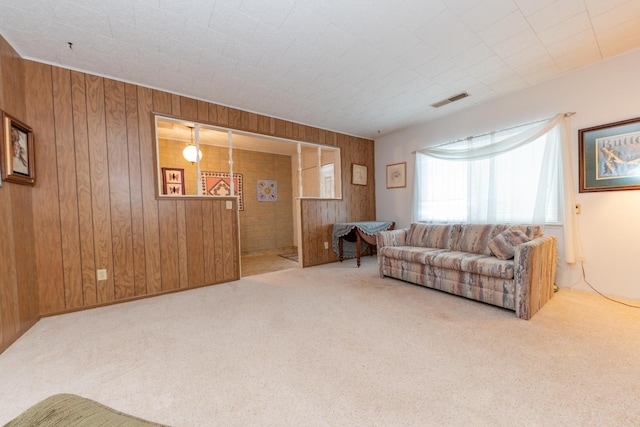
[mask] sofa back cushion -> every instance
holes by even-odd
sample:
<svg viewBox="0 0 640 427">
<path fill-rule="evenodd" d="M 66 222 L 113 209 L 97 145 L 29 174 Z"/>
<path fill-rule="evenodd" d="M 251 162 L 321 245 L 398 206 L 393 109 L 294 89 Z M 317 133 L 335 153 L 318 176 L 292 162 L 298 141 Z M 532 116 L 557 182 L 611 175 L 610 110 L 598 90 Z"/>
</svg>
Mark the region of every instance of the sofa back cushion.
<svg viewBox="0 0 640 427">
<path fill-rule="evenodd" d="M 529 239 L 533 239 L 539 237 L 543 234 L 543 230 L 541 226 L 535 225 L 492 224 L 491 224 L 462 224 L 458 238 L 454 245 L 454 250 L 487 255 L 493 255 L 489 247 L 489 242 L 496 236 L 505 230 L 511 227 L 519 229 L 525 233 Z"/>
<path fill-rule="evenodd" d="M 407 246 L 416 246 L 430 248 L 448 249 L 452 250 L 455 242 L 457 240 L 460 229 L 460 224 L 453 224 L 439 225 L 419 223 L 412 223 L 407 236 Z"/>
</svg>

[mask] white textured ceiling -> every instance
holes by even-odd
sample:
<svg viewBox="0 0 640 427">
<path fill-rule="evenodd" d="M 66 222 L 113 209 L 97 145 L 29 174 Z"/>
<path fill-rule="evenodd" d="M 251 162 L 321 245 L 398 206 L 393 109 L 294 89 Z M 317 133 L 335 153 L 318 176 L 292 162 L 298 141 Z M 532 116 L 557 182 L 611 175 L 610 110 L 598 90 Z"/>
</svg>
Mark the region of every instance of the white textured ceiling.
<svg viewBox="0 0 640 427">
<path fill-rule="evenodd" d="M 441 116 L 541 82 L 567 72 L 640 46 L 640 0 L 181 0 L 0 0 L 0 33 L 25 58 L 93 73 L 318 127 L 370 138 Z M 430 104 L 466 90 L 472 96 L 439 109 L 431 108 Z"/>
</svg>

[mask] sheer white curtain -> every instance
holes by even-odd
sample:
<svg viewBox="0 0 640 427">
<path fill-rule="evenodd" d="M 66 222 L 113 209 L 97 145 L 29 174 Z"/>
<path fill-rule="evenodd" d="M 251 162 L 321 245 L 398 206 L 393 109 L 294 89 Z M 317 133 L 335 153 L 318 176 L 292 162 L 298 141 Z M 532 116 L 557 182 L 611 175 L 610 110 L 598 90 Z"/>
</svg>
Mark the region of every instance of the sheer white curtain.
<svg viewBox="0 0 640 427">
<path fill-rule="evenodd" d="M 413 220 L 432 222 L 469 222 L 482 223 L 505 222 L 539 224 L 562 222 L 564 231 L 565 259 L 571 263 L 582 257 L 580 245 L 577 239 L 570 151 L 563 113 L 548 120 L 493 133 L 442 146 L 419 150 L 416 154 L 414 189 Z"/>
</svg>

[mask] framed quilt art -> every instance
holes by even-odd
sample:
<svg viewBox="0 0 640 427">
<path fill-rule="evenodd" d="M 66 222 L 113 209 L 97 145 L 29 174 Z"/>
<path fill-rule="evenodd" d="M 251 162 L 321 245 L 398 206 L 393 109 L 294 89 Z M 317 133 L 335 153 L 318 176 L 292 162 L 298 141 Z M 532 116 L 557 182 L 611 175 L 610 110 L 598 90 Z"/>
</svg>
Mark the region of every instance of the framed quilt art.
<svg viewBox="0 0 640 427">
<path fill-rule="evenodd" d="M 257 180 L 257 200 L 260 202 L 276 202 L 278 199 L 278 193 L 277 180 Z"/>
<path fill-rule="evenodd" d="M 233 173 L 233 181 L 231 176 L 229 173 L 223 172 L 201 171 L 201 178 L 202 194 L 206 196 L 218 196 L 222 197 L 227 196 L 232 196 L 231 191 L 231 183 L 233 182 L 234 195 L 238 197 L 238 204 L 239 210 L 244 210 L 243 193 L 243 175 L 238 173 Z"/>
<path fill-rule="evenodd" d="M 163 188 L 163 194 L 168 195 L 185 195 L 184 173 L 184 169 L 180 168 L 162 168 Z"/>
</svg>

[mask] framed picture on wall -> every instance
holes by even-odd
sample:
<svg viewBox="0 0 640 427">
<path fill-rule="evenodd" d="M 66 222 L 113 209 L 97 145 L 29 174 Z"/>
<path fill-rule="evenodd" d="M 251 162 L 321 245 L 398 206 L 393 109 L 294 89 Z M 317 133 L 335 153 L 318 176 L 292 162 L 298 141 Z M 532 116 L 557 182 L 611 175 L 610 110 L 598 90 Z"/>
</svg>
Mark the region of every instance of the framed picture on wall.
<svg viewBox="0 0 640 427">
<path fill-rule="evenodd" d="M 213 196 L 226 197 L 231 196 L 232 192 L 231 186 L 233 182 L 233 194 L 238 197 L 238 209 L 243 212 L 244 208 L 243 181 L 243 174 L 237 173 L 233 173 L 233 178 L 228 172 L 201 171 L 201 184 L 202 194 L 206 196 Z"/>
<path fill-rule="evenodd" d="M 357 185 L 367 185 L 367 166 L 363 165 L 355 164 L 355 162 L 352 166 L 352 184 Z"/>
<path fill-rule="evenodd" d="M 622 190 L 640 190 L 640 117 L 628 120 L 606 124 L 579 130 L 579 192 L 592 192 Z"/>
<path fill-rule="evenodd" d="M 162 168 L 163 186 L 163 194 L 168 195 L 185 195 L 184 169 L 180 168 Z"/>
<path fill-rule="evenodd" d="M 2 179 L 7 182 L 30 185 L 35 185 L 35 163 L 34 140 L 32 129 L 28 126 L 5 112 L 2 112 L 2 141 L 1 160 Z"/>
<path fill-rule="evenodd" d="M 401 163 L 391 164 L 386 166 L 386 189 L 395 188 L 406 188 L 406 162 Z"/>
</svg>

